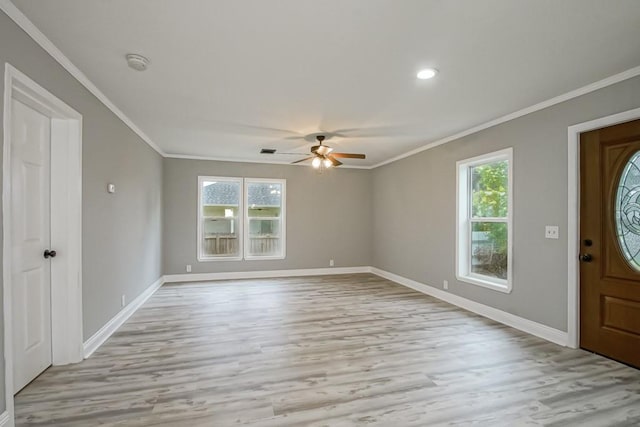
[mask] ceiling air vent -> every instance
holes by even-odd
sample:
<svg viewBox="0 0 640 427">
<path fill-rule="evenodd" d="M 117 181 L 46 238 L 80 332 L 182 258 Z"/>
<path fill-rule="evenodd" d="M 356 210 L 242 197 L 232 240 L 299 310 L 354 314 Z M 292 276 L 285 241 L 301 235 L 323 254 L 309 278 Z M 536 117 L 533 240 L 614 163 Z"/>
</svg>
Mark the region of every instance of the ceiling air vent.
<svg viewBox="0 0 640 427">
<path fill-rule="evenodd" d="M 262 154 L 275 154 L 276 150 L 277 149 L 266 148 L 262 148 L 260 152 Z"/>
</svg>

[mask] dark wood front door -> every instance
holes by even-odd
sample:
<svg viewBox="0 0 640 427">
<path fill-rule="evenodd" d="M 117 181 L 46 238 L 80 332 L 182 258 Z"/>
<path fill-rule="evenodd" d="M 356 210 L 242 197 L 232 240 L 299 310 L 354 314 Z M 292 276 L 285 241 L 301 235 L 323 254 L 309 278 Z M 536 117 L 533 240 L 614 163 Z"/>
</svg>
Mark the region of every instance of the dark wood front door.
<svg viewBox="0 0 640 427">
<path fill-rule="evenodd" d="M 583 348 L 640 368 L 640 120 L 583 133 L 580 140 L 581 165 L 580 262 L 580 344 Z"/>
</svg>

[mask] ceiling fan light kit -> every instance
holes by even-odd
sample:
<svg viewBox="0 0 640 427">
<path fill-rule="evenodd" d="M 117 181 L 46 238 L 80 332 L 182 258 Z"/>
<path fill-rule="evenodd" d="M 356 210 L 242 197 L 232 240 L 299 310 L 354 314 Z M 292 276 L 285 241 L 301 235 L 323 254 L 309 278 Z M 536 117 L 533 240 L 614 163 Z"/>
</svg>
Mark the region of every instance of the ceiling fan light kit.
<svg viewBox="0 0 640 427">
<path fill-rule="evenodd" d="M 311 164 L 314 169 L 323 168 L 327 169 L 333 167 L 337 167 L 343 164 L 336 158 L 343 158 L 364 159 L 367 157 L 363 154 L 347 153 L 341 153 L 333 152 L 333 148 L 323 144 L 323 142 L 326 138 L 325 135 L 319 134 L 315 136 L 318 144 L 311 147 L 311 156 L 292 162 L 294 164 L 312 160 Z"/>
</svg>

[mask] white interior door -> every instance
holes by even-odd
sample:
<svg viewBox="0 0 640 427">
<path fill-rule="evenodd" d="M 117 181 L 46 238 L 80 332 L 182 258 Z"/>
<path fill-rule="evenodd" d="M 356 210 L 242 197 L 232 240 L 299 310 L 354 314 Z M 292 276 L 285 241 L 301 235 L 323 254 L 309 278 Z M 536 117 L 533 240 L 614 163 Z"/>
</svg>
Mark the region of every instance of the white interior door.
<svg viewBox="0 0 640 427">
<path fill-rule="evenodd" d="M 45 250 L 50 248 L 50 146 L 51 120 L 45 115 L 14 99 L 12 103 L 11 142 L 11 191 L 12 277 L 11 285 L 12 319 L 13 379 L 14 393 L 20 390 L 52 364 L 51 300 L 51 276 L 50 259 L 45 259 L 43 255 Z"/>
</svg>

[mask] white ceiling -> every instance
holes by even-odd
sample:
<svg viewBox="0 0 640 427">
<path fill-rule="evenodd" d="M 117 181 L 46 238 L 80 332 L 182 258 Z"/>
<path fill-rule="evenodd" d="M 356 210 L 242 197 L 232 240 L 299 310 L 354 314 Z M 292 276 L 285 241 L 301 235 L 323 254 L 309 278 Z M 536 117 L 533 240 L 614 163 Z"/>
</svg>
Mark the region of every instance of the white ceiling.
<svg viewBox="0 0 640 427">
<path fill-rule="evenodd" d="M 118 107 L 166 153 L 248 161 L 294 161 L 299 156 L 258 154 L 261 147 L 306 154 L 312 144 L 298 137 L 319 131 L 340 133 L 328 142 L 338 151 L 367 153 L 367 160 L 345 160 L 345 164 L 369 166 L 488 121 L 640 65 L 640 0 L 323 0 L 56 0 L 13 0 L 17 7 Z M 126 53 L 140 53 L 152 61 L 148 70 L 140 73 L 128 68 L 124 58 Z M 418 81 L 414 76 L 421 67 L 435 67 L 441 72 L 434 80 Z"/>
</svg>

